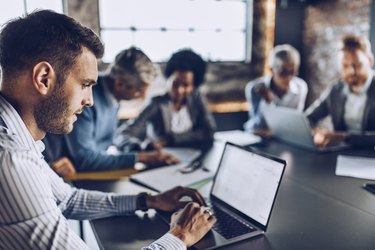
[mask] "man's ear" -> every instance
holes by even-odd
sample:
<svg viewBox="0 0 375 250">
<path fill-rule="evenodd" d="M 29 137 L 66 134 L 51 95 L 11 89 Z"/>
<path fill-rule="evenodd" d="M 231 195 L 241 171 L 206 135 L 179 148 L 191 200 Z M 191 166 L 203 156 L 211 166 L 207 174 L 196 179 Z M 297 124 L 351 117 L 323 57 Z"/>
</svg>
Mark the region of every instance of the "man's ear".
<svg viewBox="0 0 375 250">
<path fill-rule="evenodd" d="M 369 58 L 370 66 L 372 67 L 374 63 L 374 56 L 372 53 L 368 56 Z"/>
<path fill-rule="evenodd" d="M 53 68 L 48 62 L 44 61 L 42 61 L 35 65 L 33 69 L 32 75 L 33 79 L 33 85 L 38 92 L 42 95 L 46 95 L 50 93 L 54 87 L 56 83 L 56 76 L 55 72 Z"/>
</svg>

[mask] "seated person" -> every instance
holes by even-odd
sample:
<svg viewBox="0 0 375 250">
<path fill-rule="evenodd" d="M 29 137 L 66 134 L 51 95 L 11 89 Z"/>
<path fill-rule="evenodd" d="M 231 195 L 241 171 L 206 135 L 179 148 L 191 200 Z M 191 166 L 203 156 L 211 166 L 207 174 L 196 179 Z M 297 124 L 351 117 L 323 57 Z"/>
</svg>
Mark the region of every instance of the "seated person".
<svg viewBox="0 0 375 250">
<path fill-rule="evenodd" d="M 206 103 L 198 88 L 203 81 L 206 69 L 206 64 L 200 56 L 191 50 L 186 49 L 175 52 L 166 64 L 165 73 L 167 80 L 168 93 L 161 96 L 154 97 L 140 114 L 130 125 L 121 127 L 118 138 L 119 141 L 118 146 L 123 148 L 130 147 L 141 144 L 151 146 L 151 148 L 158 148 L 166 146 L 179 147 L 190 147 L 202 149 L 207 149 L 212 145 L 213 141 L 214 127 L 215 127 L 213 117 L 207 109 Z"/>
<path fill-rule="evenodd" d="M 93 105 L 92 87 L 97 77 L 97 59 L 103 55 L 104 48 L 100 40 L 93 31 L 84 27 L 70 17 L 50 11 L 41 10 L 10 21 L 2 29 L 0 35 L 0 64 L 2 71 L 0 98 L 0 160 L 0 249 L 90 249 L 85 243 L 70 227 L 67 219 L 90 220 L 112 216 L 131 215 L 137 210 L 158 209 L 164 211 L 171 211 L 186 207 L 173 215 L 169 232 L 143 249 L 186 249 L 201 239 L 210 229 L 216 220 L 212 213 L 204 207 L 204 200 L 198 192 L 190 189 L 179 187 L 157 195 L 140 194 L 136 196 L 77 189 L 65 183 L 50 168 L 42 157 L 43 145 L 41 139 L 48 133 L 70 133 L 77 116 L 77 111 L 84 107 Z M 186 195 L 194 201 L 187 204 L 179 200 Z"/>
<path fill-rule="evenodd" d="M 266 132 L 268 128 L 262 113 L 265 105 L 274 105 L 293 108 L 303 111 L 307 92 L 307 85 L 304 80 L 296 76 L 298 72 L 300 64 L 300 56 L 297 50 L 288 44 L 276 46 L 271 52 L 269 56 L 269 64 L 272 72 L 272 76 L 265 76 L 249 82 L 245 89 L 245 95 L 250 106 L 249 113 L 249 120 L 244 125 L 244 129 L 247 131 L 269 134 Z"/>
<path fill-rule="evenodd" d="M 373 54 L 371 50 L 370 42 L 362 36 L 348 35 L 342 39 L 342 43 L 339 54 L 341 80 L 326 92 L 306 110 L 306 115 L 312 126 L 316 126 L 319 121 L 327 116 L 331 116 L 335 132 L 329 131 L 325 129 L 317 129 L 313 130 L 314 140 L 317 145 L 325 145 L 335 142 L 344 140 L 353 145 L 358 146 L 373 146 L 375 143 L 375 83 L 374 74 L 371 68 L 373 64 Z"/>
<path fill-rule="evenodd" d="M 154 78 L 155 74 L 154 65 L 146 55 L 139 49 L 133 47 L 122 51 L 117 55 L 114 62 L 106 73 L 98 76 L 97 84 L 93 86 L 94 105 L 90 108 L 85 108 L 77 112 L 83 112 L 78 117 L 73 130 L 70 134 L 62 135 L 48 134 L 44 140 L 46 147 L 44 154 L 47 162 L 52 162 L 51 166 L 61 175 L 68 171 L 69 165 L 65 162 L 58 169 L 55 165 L 60 163 L 59 157 L 68 157 L 78 171 L 91 171 L 115 169 L 133 167 L 137 161 L 150 165 L 170 164 L 177 162 L 174 157 L 161 151 L 156 151 L 133 153 L 116 152 L 116 148 L 112 147 L 118 121 L 117 115 L 119 107 L 119 100 L 129 100 L 135 98 L 143 98 L 148 86 Z"/>
</svg>

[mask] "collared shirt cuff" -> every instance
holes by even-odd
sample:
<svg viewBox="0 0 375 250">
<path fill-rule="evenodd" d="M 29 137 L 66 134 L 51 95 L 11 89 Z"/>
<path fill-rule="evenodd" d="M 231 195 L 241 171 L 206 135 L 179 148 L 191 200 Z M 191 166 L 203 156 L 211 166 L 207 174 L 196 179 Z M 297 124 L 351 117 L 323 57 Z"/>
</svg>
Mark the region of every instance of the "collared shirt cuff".
<svg viewBox="0 0 375 250">
<path fill-rule="evenodd" d="M 130 214 L 135 212 L 136 210 L 136 204 L 137 196 L 135 195 L 115 195 L 114 200 L 117 205 L 118 211 L 118 215 Z"/>
<path fill-rule="evenodd" d="M 187 248 L 183 241 L 178 238 L 170 233 L 167 233 L 151 244 L 151 246 L 154 245 L 159 246 L 161 249 L 166 250 L 186 250 Z"/>
</svg>

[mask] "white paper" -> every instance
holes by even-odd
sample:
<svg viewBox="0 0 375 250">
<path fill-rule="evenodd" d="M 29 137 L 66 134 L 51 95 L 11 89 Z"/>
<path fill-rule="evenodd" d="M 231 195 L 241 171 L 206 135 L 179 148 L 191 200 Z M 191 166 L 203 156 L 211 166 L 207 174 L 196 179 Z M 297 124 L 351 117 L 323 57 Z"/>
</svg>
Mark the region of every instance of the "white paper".
<svg viewBox="0 0 375 250">
<path fill-rule="evenodd" d="M 260 137 L 249 132 L 245 132 L 240 130 L 232 130 L 230 131 L 226 131 L 216 132 L 214 135 L 215 140 L 218 140 L 231 142 L 235 144 L 243 146 L 252 144 L 257 143 L 261 141 L 261 137 Z"/>
<path fill-rule="evenodd" d="M 201 181 L 209 180 L 213 178 L 215 172 L 211 170 L 207 171 L 201 170 L 203 169 L 198 169 L 190 173 L 181 173 L 179 170 L 182 168 L 186 167 L 188 163 L 182 163 L 174 165 L 165 167 L 158 168 L 153 170 L 148 170 L 131 176 L 130 179 L 139 183 L 153 188 L 161 192 L 165 191 L 179 185 L 182 186 L 188 187 Z"/>
<path fill-rule="evenodd" d="M 119 192 L 129 195 L 136 195 L 142 192 L 146 192 L 152 194 L 156 194 L 158 193 L 152 190 L 136 184 L 128 181 L 121 183 L 122 187 L 122 192 Z"/>
<path fill-rule="evenodd" d="M 166 147 L 162 150 L 174 156 L 182 162 L 190 162 L 194 160 L 200 156 L 202 152 L 199 150 L 191 148 L 170 148 Z"/>
<path fill-rule="evenodd" d="M 352 177 L 373 180 L 375 180 L 375 158 L 361 157 L 353 156 L 349 156 L 339 155 L 337 158 L 336 171 L 336 175 Z"/>
</svg>

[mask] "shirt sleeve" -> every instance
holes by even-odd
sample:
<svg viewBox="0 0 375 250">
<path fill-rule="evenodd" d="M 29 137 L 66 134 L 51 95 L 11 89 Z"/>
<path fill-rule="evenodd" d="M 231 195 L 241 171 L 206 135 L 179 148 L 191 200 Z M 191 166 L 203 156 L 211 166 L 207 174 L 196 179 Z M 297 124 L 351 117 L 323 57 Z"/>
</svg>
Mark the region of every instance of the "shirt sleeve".
<svg viewBox="0 0 375 250">
<path fill-rule="evenodd" d="M 62 181 L 48 166 L 46 162 L 27 150 L 2 152 L 0 159 L 4 166 L 0 168 L 0 249 L 88 249 L 85 244 L 69 227 L 66 218 L 81 219 L 88 219 L 101 218 L 109 216 L 128 214 L 134 212 L 136 208 L 136 196 L 116 195 L 117 194 L 82 190 L 75 189 Z"/>
<path fill-rule="evenodd" d="M 298 95 L 299 99 L 298 103 L 297 110 L 303 111 L 305 106 L 305 103 L 308 91 L 307 84 L 303 79 L 297 78 L 298 81 L 299 91 Z"/>
<path fill-rule="evenodd" d="M 26 151 L 16 153 L 7 151 L 2 153 L 0 159 L 2 163 L 0 170 L 0 249 L 88 249 L 84 242 L 71 230 L 65 218 L 58 208 L 52 191 L 49 185 L 46 175 L 39 169 L 43 167 L 40 163 L 40 159 Z"/>
<path fill-rule="evenodd" d="M 329 89 L 322 94 L 305 112 L 305 114 L 311 125 L 314 126 L 323 118 L 324 118 L 329 115 L 329 113 L 328 100 L 331 93 L 331 89 Z"/>
<path fill-rule="evenodd" d="M 93 171 L 123 168 L 128 167 L 133 167 L 136 160 L 136 154 L 132 153 L 121 153 L 114 155 L 112 155 L 97 147 L 94 129 L 95 123 L 93 117 L 93 111 L 89 109 L 85 109 L 77 121 L 72 132 L 68 135 L 64 135 L 68 149 L 74 164 L 78 170 L 82 171 L 89 170 Z"/>
<path fill-rule="evenodd" d="M 51 182 L 52 191 L 55 197 L 58 208 L 60 209 L 65 217 L 69 219 L 84 220 L 88 220 L 113 216 L 118 215 L 124 215 L 133 214 L 136 209 L 136 195 L 125 195 L 95 191 L 89 191 L 87 190 L 74 188 L 67 184 L 49 167 L 44 167 L 45 170 Z"/>
<path fill-rule="evenodd" d="M 169 233 L 166 234 L 157 240 L 147 247 L 142 248 L 142 250 L 186 250 L 187 248 L 186 246 L 180 239 L 173 235 Z"/>
</svg>

